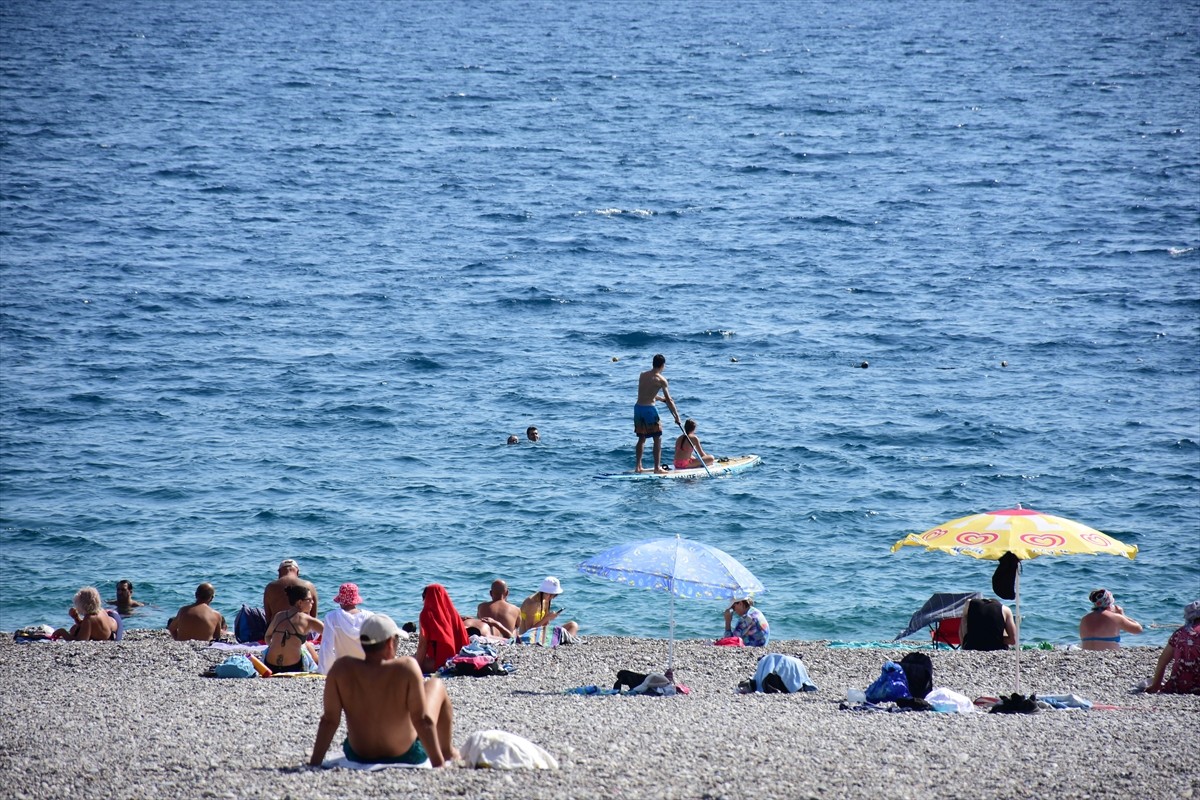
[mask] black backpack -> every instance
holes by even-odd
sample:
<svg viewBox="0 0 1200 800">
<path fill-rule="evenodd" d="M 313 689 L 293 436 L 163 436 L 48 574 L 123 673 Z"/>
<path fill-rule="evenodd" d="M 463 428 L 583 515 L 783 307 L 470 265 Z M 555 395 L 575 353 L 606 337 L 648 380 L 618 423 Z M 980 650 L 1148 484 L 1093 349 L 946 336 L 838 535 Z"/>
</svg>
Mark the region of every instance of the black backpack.
<svg viewBox="0 0 1200 800">
<path fill-rule="evenodd" d="M 913 652 L 908 654 L 899 663 L 905 674 L 910 692 L 913 698 L 924 699 L 933 688 L 932 678 L 933 670 L 931 659 L 923 653 Z"/>
</svg>

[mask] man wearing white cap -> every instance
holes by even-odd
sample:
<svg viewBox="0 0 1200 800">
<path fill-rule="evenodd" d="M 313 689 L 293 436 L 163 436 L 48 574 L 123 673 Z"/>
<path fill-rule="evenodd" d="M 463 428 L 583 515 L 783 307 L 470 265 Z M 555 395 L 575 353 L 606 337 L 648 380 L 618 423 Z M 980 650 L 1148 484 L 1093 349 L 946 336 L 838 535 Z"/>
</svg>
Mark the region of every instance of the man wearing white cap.
<svg viewBox="0 0 1200 800">
<path fill-rule="evenodd" d="M 320 767 L 345 712 L 347 737 L 342 746 L 346 759 L 362 763 L 387 763 L 439 767 L 459 756 L 452 744 L 453 708 L 442 681 L 435 677 L 424 682 L 416 660 L 408 656 L 396 658 L 396 643 L 401 631 L 387 615 L 375 614 L 361 625 L 360 636 L 364 659 L 339 658 L 330 670 L 324 688 L 323 710 L 309 764 Z"/>
<path fill-rule="evenodd" d="M 517 635 L 521 636 L 533 629 L 540 628 L 548 631 L 551 625 L 563 611 L 561 607 L 551 610 L 551 601 L 563 592 L 559 580 L 553 576 L 548 576 L 542 582 L 538 591 L 524 600 L 520 608 Z M 578 629 L 578 625 L 573 621 L 561 626 L 573 637 Z"/>
</svg>

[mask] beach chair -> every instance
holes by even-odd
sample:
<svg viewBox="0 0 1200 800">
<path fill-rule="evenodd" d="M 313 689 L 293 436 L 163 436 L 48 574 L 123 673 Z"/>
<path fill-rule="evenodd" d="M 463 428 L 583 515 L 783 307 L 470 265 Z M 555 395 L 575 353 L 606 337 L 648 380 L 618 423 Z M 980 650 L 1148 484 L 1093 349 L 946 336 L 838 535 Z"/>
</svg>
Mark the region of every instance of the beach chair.
<svg viewBox="0 0 1200 800">
<path fill-rule="evenodd" d="M 910 618 L 908 627 L 896 638 L 897 641 L 915 633 L 924 627 L 930 627 L 932 644 L 936 647 L 943 645 L 953 648 L 961 647 L 961 636 L 959 630 L 963 611 L 970 600 L 983 597 L 978 591 L 968 593 L 936 593 Z"/>
<path fill-rule="evenodd" d="M 931 640 L 934 645 L 942 644 L 947 645 L 953 649 L 958 649 L 961 645 L 960 627 L 961 623 L 961 617 L 948 617 L 937 620 L 935 624 L 931 625 Z"/>
</svg>

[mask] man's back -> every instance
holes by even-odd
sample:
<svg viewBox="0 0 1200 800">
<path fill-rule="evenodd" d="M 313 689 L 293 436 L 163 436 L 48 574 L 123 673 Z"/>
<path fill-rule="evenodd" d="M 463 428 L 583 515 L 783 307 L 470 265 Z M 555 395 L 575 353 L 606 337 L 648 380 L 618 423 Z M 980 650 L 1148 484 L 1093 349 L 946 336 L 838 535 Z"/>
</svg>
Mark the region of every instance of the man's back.
<svg viewBox="0 0 1200 800">
<path fill-rule="evenodd" d="M 667 386 L 667 381 L 656 368 L 641 373 L 639 377 L 637 404 L 642 405 L 653 405 L 660 389 Z"/>
<path fill-rule="evenodd" d="M 313 584 L 294 575 L 285 575 L 268 584 L 264 589 L 263 604 L 266 619 L 270 622 L 278 612 L 288 609 L 290 605 L 286 592 L 287 587 L 293 585 L 302 586 L 308 589 L 313 598 L 313 608 L 307 612 L 316 617 L 318 613 L 317 591 Z"/>
<path fill-rule="evenodd" d="M 409 656 L 377 663 L 351 658 L 336 660 L 326 680 L 334 684 L 342 705 L 350 744 L 354 751 L 365 760 L 394 757 L 406 753 L 417 738 L 411 715 L 424 713 L 424 700 L 421 675 L 415 660 Z"/>
<path fill-rule="evenodd" d="M 177 614 L 170 623 L 168 628 L 173 638 L 178 641 L 192 640 L 201 641 L 215 641 L 221 638 L 225 625 L 222 615 L 206 603 L 193 603 L 180 608 Z"/>
<path fill-rule="evenodd" d="M 500 599 L 479 604 L 477 611 L 478 619 L 494 618 L 510 629 L 515 629 L 519 618 L 519 608 L 506 600 Z"/>
</svg>

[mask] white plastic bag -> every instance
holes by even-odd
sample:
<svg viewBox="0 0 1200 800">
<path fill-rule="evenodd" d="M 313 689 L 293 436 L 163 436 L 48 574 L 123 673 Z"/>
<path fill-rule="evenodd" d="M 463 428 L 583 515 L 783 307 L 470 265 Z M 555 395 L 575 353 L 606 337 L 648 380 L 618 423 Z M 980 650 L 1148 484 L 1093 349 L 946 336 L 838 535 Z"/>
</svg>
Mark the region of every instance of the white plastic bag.
<svg viewBox="0 0 1200 800">
<path fill-rule="evenodd" d="M 937 687 L 926 696 L 925 700 L 933 707 L 935 711 L 947 713 L 973 713 L 978 711 L 969 698 L 954 691 L 943 687 Z"/>
</svg>

